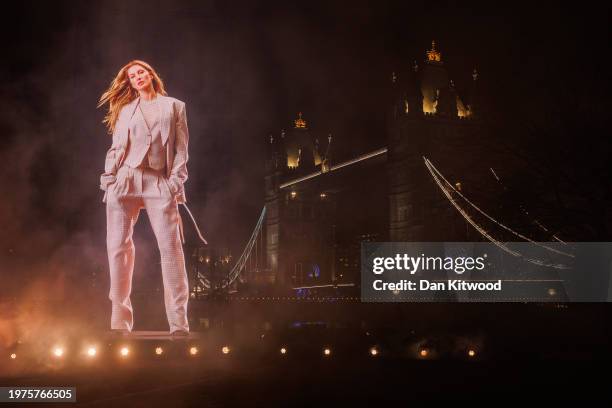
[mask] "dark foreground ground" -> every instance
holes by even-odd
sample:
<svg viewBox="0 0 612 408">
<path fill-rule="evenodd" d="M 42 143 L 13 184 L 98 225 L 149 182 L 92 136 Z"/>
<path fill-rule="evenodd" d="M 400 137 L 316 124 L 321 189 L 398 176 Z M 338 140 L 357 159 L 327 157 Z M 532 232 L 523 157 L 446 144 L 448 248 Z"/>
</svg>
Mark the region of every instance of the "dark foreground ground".
<svg viewBox="0 0 612 408">
<path fill-rule="evenodd" d="M 3 381 L 3 385 L 38 386 L 76 386 L 78 406 L 146 407 L 155 406 L 178 407 L 237 407 L 398 406 L 396 403 L 446 401 L 453 403 L 485 403 L 489 405 L 512 403 L 527 407 L 540 402 L 545 405 L 610 401 L 609 390 L 609 376 L 600 362 L 531 361 L 493 362 L 422 361 L 350 356 L 323 358 L 319 356 L 266 359 L 242 358 L 233 355 L 222 362 L 204 358 L 181 361 L 147 362 L 122 366 L 104 364 L 95 368 L 65 371 L 33 377 L 15 378 Z"/>
<path fill-rule="evenodd" d="M 410 403 L 430 403 L 434 401 L 467 404 L 531 406 L 536 404 L 594 406 L 594 402 L 610 405 L 610 369 L 612 361 L 608 305 L 405 305 L 377 305 L 327 306 L 310 304 L 262 306 L 252 302 L 232 306 L 220 305 L 217 311 L 210 305 L 205 306 L 212 315 L 203 319 L 200 338 L 177 341 L 158 339 L 107 339 L 99 332 L 98 355 L 89 360 L 82 354 L 85 338 L 91 339 L 95 332 L 65 340 L 66 354 L 59 360 L 49 354 L 55 340 L 41 338 L 38 344 L 19 344 L 5 351 L 0 368 L 0 386 L 76 386 L 78 406 L 113 407 L 235 407 L 406 406 Z M 131 348 L 128 358 L 120 357 L 119 350 L 124 346 Z M 155 347 L 164 347 L 163 356 L 155 355 Z M 195 356 L 188 354 L 191 347 L 199 349 Z M 12 351 L 19 356 L 13 360 L 6 357 Z M 222 353 L 223 346 L 229 347 L 229 354 Z M 374 356 L 370 353 L 373 346 L 379 352 Z M 324 348 L 329 348 L 330 354 L 325 357 Z"/>
</svg>

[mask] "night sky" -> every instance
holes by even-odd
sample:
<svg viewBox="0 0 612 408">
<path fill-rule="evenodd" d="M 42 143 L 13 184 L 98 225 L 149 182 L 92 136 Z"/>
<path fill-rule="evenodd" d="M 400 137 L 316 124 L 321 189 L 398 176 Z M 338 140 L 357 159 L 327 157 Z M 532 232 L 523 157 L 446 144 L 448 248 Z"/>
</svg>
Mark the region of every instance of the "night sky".
<svg viewBox="0 0 612 408">
<path fill-rule="evenodd" d="M 474 66 L 478 69 L 492 119 L 520 121 L 559 114 L 564 109 L 579 109 L 581 117 L 596 121 L 606 119 L 609 69 L 605 62 L 609 47 L 609 10 L 582 2 L 571 8 L 554 3 L 518 3 L 447 6 L 439 2 L 286 2 L 208 1 L 19 2 L 4 12 L 0 112 L 3 198 L 0 205 L 2 274 L 6 293 L 41 276 L 63 279 L 107 270 L 105 239 L 105 211 L 99 181 L 110 140 L 102 123 L 104 109 L 96 109 L 98 99 L 122 65 L 135 58 L 149 62 L 164 80 L 168 94 L 186 102 L 190 136 L 187 191 L 187 201 L 211 245 L 232 247 L 235 257 L 246 242 L 262 208 L 265 146 L 269 134 L 277 134 L 302 112 L 314 134 L 334 136 L 335 158 L 349 157 L 386 144 L 385 115 L 391 102 L 388 98 L 391 72 L 406 73 L 415 59 L 421 62 L 433 39 L 438 45 L 449 74 L 459 88 L 467 86 Z M 143 268 L 141 254 L 154 254 L 156 244 L 144 210 L 136 227 L 137 268 Z M 551 140 L 529 140 L 529 135 L 517 138 L 539 149 Z M 569 174 L 581 167 L 581 159 L 566 162 Z M 187 237 L 194 240 L 192 227 L 187 225 Z M 579 129 L 575 140 L 584 140 Z M 596 171 L 600 177 L 609 166 Z"/>
</svg>

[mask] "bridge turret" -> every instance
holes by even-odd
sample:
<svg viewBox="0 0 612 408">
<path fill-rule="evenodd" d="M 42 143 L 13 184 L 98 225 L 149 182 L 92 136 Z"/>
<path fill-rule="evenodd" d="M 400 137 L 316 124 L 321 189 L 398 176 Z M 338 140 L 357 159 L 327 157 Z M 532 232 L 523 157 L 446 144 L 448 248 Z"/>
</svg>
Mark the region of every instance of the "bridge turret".
<svg viewBox="0 0 612 408">
<path fill-rule="evenodd" d="M 469 89 L 468 100 L 467 105 L 468 115 L 471 117 L 478 118 L 481 113 L 481 92 L 480 85 L 479 74 L 476 68 L 474 68 L 472 74 L 472 80 Z"/>
<path fill-rule="evenodd" d="M 269 134 L 266 141 L 267 148 L 266 151 L 267 155 L 266 162 L 266 173 L 272 172 L 277 170 L 281 171 L 285 169 L 287 161 L 286 150 L 284 144 L 285 132 L 284 129 L 277 135 Z"/>
<path fill-rule="evenodd" d="M 407 79 L 405 82 L 406 92 L 406 100 L 405 113 L 411 116 L 422 116 L 423 112 L 423 94 L 421 89 L 420 72 L 420 67 L 415 59 L 412 69 L 408 75 L 406 75 Z"/>
<path fill-rule="evenodd" d="M 298 112 L 298 117 L 293 121 L 294 125 L 287 133 L 285 139 L 285 148 L 287 159 L 287 167 L 296 169 L 300 172 L 313 170 L 315 166 L 319 165 L 321 161 L 320 155 L 315 146 L 315 139 L 312 134 L 305 119 L 303 117 L 302 112 Z"/>
</svg>

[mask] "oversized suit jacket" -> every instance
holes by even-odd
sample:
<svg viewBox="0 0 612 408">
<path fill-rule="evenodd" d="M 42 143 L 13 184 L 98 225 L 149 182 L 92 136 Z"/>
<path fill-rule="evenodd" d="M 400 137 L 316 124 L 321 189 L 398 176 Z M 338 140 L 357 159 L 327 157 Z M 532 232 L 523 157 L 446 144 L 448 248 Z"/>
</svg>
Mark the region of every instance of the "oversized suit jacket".
<svg viewBox="0 0 612 408">
<path fill-rule="evenodd" d="M 188 144 L 189 136 L 187 124 L 185 103 L 175 98 L 158 95 L 161 113 L 160 119 L 162 144 L 166 147 L 166 174 L 171 191 L 176 198 L 178 203 L 186 203 L 186 198 L 184 188 L 184 184 L 188 177 L 187 167 L 188 155 Z M 129 134 L 131 121 L 137 119 L 133 117 L 140 100 L 140 96 L 123 107 L 120 112 L 112 136 L 112 144 L 106 155 L 104 172 L 100 177 L 100 188 L 105 191 L 103 202 L 106 202 L 109 185 L 116 181 L 117 171 L 123 163 L 129 146 Z"/>
</svg>

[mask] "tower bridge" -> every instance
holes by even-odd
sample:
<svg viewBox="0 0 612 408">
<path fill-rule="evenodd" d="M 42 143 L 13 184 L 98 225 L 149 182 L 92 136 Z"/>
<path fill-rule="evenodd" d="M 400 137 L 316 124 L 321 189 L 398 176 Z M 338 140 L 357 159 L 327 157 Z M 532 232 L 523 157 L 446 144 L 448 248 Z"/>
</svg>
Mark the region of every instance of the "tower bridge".
<svg viewBox="0 0 612 408">
<path fill-rule="evenodd" d="M 207 266 L 196 262 L 193 296 L 206 296 L 216 291 L 232 293 L 246 287 L 259 293 L 323 294 L 340 292 L 359 295 L 361 242 L 410 241 L 416 242 L 487 241 L 498 243 L 509 237 L 525 241 L 531 239 L 486 213 L 483 208 L 496 213 L 500 206 L 500 177 L 493 168 L 511 171 L 503 152 L 488 150 L 490 136 L 482 121 L 482 100 L 477 69 L 456 78 L 447 70 L 437 43 L 433 42 L 421 63 L 415 62 L 408 72 L 393 72 L 388 85 L 387 123 L 382 146 L 349 158 L 336 157 L 333 135 L 314 126 L 307 114 L 300 111 L 290 127 L 268 136 L 265 181 L 265 204 L 240 257 L 231 263 L 222 260 Z M 559 239 L 551 232 L 547 238 Z"/>
</svg>

